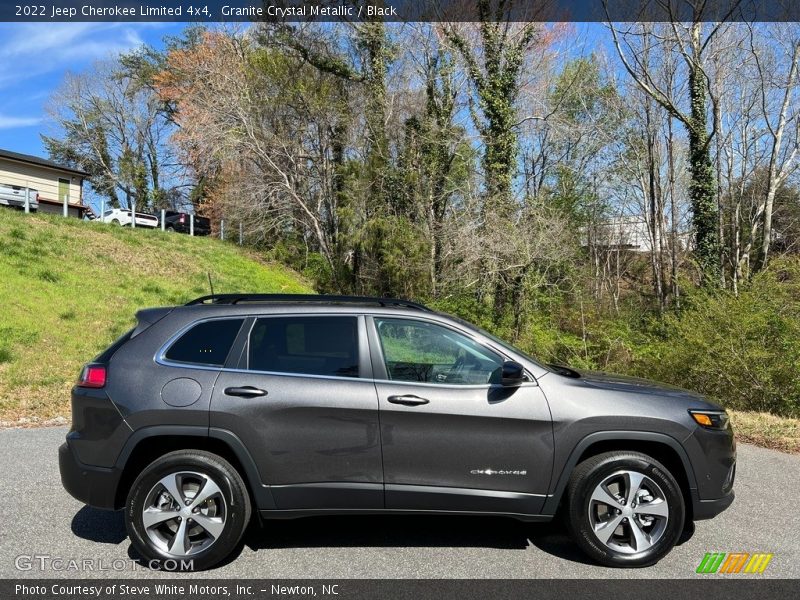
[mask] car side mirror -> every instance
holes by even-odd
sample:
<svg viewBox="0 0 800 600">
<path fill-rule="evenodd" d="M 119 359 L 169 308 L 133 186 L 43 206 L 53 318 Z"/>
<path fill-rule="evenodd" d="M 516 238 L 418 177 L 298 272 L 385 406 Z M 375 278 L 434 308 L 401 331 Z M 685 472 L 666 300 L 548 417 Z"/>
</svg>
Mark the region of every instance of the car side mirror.
<svg viewBox="0 0 800 600">
<path fill-rule="evenodd" d="M 502 365 L 502 369 L 501 382 L 504 387 L 519 387 L 525 380 L 524 368 L 523 365 L 515 361 L 505 361 Z"/>
</svg>

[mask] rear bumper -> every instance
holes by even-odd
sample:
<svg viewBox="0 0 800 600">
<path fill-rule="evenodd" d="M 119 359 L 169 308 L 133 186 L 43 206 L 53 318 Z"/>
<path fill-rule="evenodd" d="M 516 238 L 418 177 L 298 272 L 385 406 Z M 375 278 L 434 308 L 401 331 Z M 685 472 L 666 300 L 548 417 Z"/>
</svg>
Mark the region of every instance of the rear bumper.
<svg viewBox="0 0 800 600">
<path fill-rule="evenodd" d="M 62 485 L 69 494 L 81 502 L 94 507 L 104 509 L 116 509 L 116 495 L 121 473 L 117 468 L 107 468 L 85 465 L 78 460 L 68 442 L 59 446 L 59 463 Z"/>
<path fill-rule="evenodd" d="M 24 209 L 25 205 L 25 199 L 16 199 L 4 198 L 0 200 L 0 205 L 5 205 L 11 207 L 20 208 Z M 29 206 L 30 210 L 34 211 L 38 209 L 38 201 L 30 201 Z"/>
</svg>

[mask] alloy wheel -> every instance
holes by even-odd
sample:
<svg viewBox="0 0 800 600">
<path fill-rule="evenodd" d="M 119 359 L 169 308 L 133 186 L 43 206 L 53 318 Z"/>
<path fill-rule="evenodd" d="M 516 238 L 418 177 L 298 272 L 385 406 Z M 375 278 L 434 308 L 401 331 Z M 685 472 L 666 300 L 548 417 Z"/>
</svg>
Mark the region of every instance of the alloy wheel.
<svg viewBox="0 0 800 600">
<path fill-rule="evenodd" d="M 155 484 L 146 497 L 141 514 L 143 526 L 151 543 L 162 552 L 181 557 L 196 554 L 207 549 L 218 539 L 225 529 L 227 516 L 227 505 L 221 489 L 210 477 L 202 473 L 191 471 L 181 471 L 167 474 Z"/>
<path fill-rule="evenodd" d="M 636 554 L 646 551 L 658 542 L 663 536 L 669 520 L 669 506 L 664 493 L 660 486 L 650 477 L 633 470 L 620 470 L 608 476 L 598 484 L 589 499 L 588 516 L 591 528 L 600 542 L 613 551 L 628 554 Z"/>
</svg>

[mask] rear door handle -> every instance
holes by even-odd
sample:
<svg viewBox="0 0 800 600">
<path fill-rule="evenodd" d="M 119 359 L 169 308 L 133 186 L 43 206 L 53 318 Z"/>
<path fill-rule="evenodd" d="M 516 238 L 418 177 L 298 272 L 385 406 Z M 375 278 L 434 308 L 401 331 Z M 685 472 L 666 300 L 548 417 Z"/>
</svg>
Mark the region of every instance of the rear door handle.
<svg viewBox="0 0 800 600">
<path fill-rule="evenodd" d="M 245 386 L 241 387 L 229 387 L 224 390 L 224 393 L 229 396 L 236 396 L 248 398 L 255 397 L 265 396 L 269 393 L 264 390 L 250 386 Z"/>
<path fill-rule="evenodd" d="M 429 400 L 428 399 L 413 395 L 394 395 L 388 397 L 388 402 L 395 404 L 399 404 L 409 406 L 414 406 L 428 404 Z"/>
</svg>

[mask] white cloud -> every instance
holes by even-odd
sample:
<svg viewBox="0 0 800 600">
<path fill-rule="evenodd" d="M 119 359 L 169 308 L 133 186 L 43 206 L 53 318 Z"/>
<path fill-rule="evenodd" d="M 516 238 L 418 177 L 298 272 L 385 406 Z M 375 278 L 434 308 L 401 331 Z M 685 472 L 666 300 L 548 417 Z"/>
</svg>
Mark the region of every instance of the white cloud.
<svg viewBox="0 0 800 600">
<path fill-rule="evenodd" d="M 38 117 L 17 117 L 0 114 L 0 130 L 5 129 L 10 129 L 28 127 L 36 126 L 43 120 Z"/>
<path fill-rule="evenodd" d="M 16 23 L 0 25 L 0 84 L 0 88 L 10 87 L 20 82 L 51 73 L 62 72 L 66 69 L 80 67 L 95 60 L 103 59 L 136 48 L 144 43 L 140 33 L 143 29 L 152 28 L 155 24 L 141 23 Z"/>
</svg>

